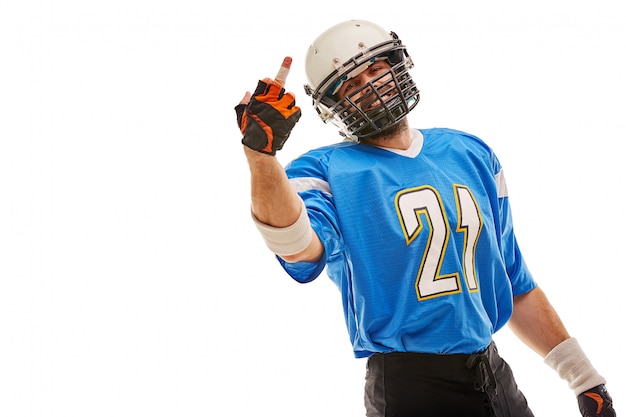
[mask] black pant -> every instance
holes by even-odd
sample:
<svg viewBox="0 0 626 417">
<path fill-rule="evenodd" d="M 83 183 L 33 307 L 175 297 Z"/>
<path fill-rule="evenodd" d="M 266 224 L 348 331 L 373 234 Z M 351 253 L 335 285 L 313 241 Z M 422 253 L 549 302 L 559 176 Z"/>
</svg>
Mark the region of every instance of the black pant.
<svg viewBox="0 0 626 417">
<path fill-rule="evenodd" d="M 368 358 L 365 388 L 366 417 L 534 417 L 533 412 L 528 407 L 526 399 L 518 388 L 509 365 L 499 356 L 494 342 L 483 352 L 470 355 L 442 355 L 411 353 L 396 353 L 376 354 Z"/>
</svg>

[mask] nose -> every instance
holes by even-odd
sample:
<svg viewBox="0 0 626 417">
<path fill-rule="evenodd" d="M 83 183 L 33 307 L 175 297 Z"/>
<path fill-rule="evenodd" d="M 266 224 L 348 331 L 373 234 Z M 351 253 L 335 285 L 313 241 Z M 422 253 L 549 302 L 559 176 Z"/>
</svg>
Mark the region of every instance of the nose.
<svg viewBox="0 0 626 417">
<path fill-rule="evenodd" d="M 368 77 L 361 81 L 364 85 L 359 94 L 361 97 L 365 95 L 372 94 L 374 89 L 379 91 L 380 87 L 386 83 L 387 77 L 379 77 L 375 80 L 373 79 L 377 77 Z"/>
<path fill-rule="evenodd" d="M 359 92 L 359 96 L 362 97 L 362 96 L 370 94 L 372 91 L 372 85 L 370 84 L 365 84 Z"/>
</svg>

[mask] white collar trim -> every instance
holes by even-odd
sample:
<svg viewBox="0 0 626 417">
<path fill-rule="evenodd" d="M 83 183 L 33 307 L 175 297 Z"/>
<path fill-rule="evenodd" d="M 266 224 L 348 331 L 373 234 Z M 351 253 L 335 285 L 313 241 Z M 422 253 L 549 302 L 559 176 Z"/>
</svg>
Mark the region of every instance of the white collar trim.
<svg viewBox="0 0 626 417">
<path fill-rule="evenodd" d="M 411 137 L 411 144 L 407 150 L 378 146 L 381 148 L 397 154 L 403 156 L 410 158 L 414 158 L 419 155 L 423 146 L 423 135 L 420 130 L 414 129 L 410 129 Z"/>
</svg>

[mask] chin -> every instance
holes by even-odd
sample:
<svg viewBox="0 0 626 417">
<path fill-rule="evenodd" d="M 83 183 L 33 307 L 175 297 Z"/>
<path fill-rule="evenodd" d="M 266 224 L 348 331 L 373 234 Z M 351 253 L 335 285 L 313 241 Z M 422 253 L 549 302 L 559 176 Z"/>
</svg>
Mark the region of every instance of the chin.
<svg viewBox="0 0 626 417">
<path fill-rule="evenodd" d="M 405 131 L 408 127 L 406 117 L 405 117 L 393 125 L 378 133 L 374 135 L 367 138 L 366 140 L 371 140 L 382 141 L 389 140 L 395 137 L 399 133 Z"/>
</svg>

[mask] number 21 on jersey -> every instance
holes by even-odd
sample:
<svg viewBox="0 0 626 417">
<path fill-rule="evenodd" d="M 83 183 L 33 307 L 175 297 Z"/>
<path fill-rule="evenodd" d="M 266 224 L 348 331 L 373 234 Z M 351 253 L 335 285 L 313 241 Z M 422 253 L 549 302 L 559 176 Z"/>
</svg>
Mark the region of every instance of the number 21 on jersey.
<svg viewBox="0 0 626 417">
<path fill-rule="evenodd" d="M 415 285 L 418 301 L 439 296 L 452 294 L 461 292 L 460 274 L 462 274 L 470 291 L 478 291 L 478 286 L 475 270 L 475 249 L 482 227 L 482 219 L 475 199 L 468 187 L 461 185 L 453 185 L 458 222 L 455 232 L 463 234 L 463 245 L 462 264 L 463 271 L 457 271 L 445 274 L 441 274 L 441 269 L 448 245 L 450 234 L 450 226 L 441 197 L 435 188 L 428 186 L 423 186 L 400 191 L 396 194 L 395 203 L 397 213 L 408 245 L 412 243 L 418 235 L 424 231 L 425 222 L 427 225 L 428 237 Z"/>
</svg>

